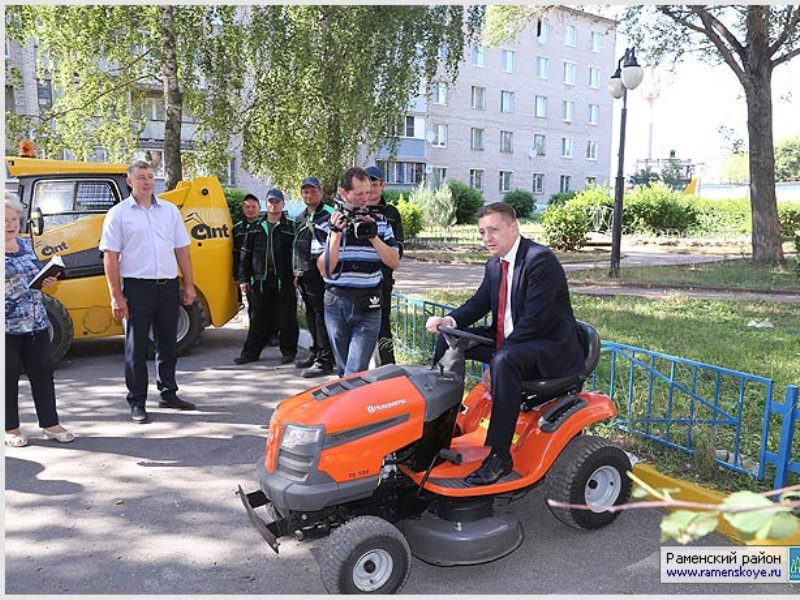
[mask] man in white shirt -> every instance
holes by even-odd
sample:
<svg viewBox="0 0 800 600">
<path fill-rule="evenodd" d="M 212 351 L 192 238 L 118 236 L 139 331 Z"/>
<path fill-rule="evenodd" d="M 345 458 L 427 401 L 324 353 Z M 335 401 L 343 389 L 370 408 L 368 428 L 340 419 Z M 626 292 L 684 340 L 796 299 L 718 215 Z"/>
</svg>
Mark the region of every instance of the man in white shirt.
<svg viewBox="0 0 800 600">
<path fill-rule="evenodd" d="M 112 208 L 105 217 L 99 248 L 104 254 L 103 262 L 109 289 L 113 317 L 127 321 L 125 336 L 125 376 L 132 421 L 145 424 L 149 419 L 145 406 L 149 381 L 146 360 L 149 332 L 152 327 L 156 350 L 157 387 L 162 395 L 158 406 L 183 410 L 194 410 L 195 406 L 178 398 L 176 394 L 178 387 L 175 379 L 177 326 L 180 297 L 178 278 L 178 266 L 183 276 L 183 303 L 188 306 L 196 300 L 189 249 L 191 241 L 176 205 L 154 196 L 155 182 L 153 169 L 146 161 L 133 161 L 128 168 L 127 182 L 132 191 L 130 196 Z"/>
</svg>

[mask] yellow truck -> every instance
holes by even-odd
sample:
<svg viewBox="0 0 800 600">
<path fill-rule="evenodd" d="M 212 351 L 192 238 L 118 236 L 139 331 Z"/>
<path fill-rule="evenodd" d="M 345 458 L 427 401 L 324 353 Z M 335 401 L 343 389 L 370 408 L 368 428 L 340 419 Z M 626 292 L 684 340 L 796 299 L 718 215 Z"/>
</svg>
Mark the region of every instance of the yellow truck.
<svg viewBox="0 0 800 600">
<path fill-rule="evenodd" d="M 65 270 L 58 283 L 45 289 L 45 302 L 50 322 L 54 358 L 57 362 L 66 355 L 74 339 L 98 338 L 123 334 L 123 324 L 112 316 L 109 294 L 103 270 L 102 253 L 98 249 L 104 216 L 109 209 L 130 194 L 126 181 L 126 165 L 11 157 L 6 157 L 7 175 L 16 180 L 18 195 L 28 214 L 22 221 L 22 233 L 31 236 L 37 257 L 45 261 L 57 255 L 63 259 Z M 191 240 L 191 256 L 197 300 L 192 306 L 180 306 L 178 327 L 178 354 L 185 354 L 199 339 L 204 328 L 209 325 L 220 327 L 229 321 L 239 310 L 236 285 L 232 271 L 232 223 L 221 185 L 215 177 L 201 177 L 181 182 L 175 189 L 158 195 L 179 208 Z"/>
</svg>

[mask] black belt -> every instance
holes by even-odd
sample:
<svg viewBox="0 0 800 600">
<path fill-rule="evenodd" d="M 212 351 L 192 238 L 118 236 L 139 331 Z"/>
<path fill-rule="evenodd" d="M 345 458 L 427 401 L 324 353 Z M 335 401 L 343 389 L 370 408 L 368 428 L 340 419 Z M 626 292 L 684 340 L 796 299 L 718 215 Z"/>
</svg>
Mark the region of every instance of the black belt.
<svg viewBox="0 0 800 600">
<path fill-rule="evenodd" d="M 156 279 L 134 278 L 129 278 L 138 281 L 156 284 L 157 285 L 165 285 L 176 280 L 176 278 L 162 279 Z"/>
</svg>

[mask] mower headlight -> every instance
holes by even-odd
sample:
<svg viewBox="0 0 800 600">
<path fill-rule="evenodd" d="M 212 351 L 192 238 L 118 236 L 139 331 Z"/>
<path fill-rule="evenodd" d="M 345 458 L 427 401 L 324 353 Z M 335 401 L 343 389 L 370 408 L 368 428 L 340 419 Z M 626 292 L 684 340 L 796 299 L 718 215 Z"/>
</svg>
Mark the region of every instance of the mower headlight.
<svg viewBox="0 0 800 600">
<path fill-rule="evenodd" d="M 299 446 L 303 446 L 316 443 L 321 439 L 322 432 L 322 428 L 312 428 L 293 425 L 287 425 L 283 434 L 280 446 L 283 448 L 290 449 Z"/>
</svg>

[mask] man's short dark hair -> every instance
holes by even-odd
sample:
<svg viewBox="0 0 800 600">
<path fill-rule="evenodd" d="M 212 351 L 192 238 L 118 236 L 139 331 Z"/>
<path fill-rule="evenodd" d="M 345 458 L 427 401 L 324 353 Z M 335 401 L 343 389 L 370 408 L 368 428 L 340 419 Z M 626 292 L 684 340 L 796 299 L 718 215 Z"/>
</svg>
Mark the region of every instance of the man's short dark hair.
<svg viewBox="0 0 800 600">
<path fill-rule="evenodd" d="M 499 201 L 500 202 L 495 202 L 482 206 L 476 213 L 476 221 L 490 214 L 497 213 L 507 216 L 510 221 L 516 220 L 516 213 L 514 207 L 505 202 Z"/>
<path fill-rule="evenodd" d="M 135 170 L 140 169 L 147 169 L 152 170 L 153 168 L 148 162 L 141 160 L 136 159 L 130 162 L 127 169 L 127 175 L 132 177 Z"/>
<path fill-rule="evenodd" d="M 242 205 L 247 201 L 253 201 L 260 205 L 260 203 L 257 197 L 253 194 L 252 193 L 248 193 L 243 197 L 241 201 L 241 205 Z"/>
<path fill-rule="evenodd" d="M 339 183 L 339 187 L 347 191 L 352 191 L 353 187 L 353 180 L 356 179 L 368 182 L 371 180 L 365 170 L 360 167 L 352 167 L 347 169 L 341 177 Z"/>
</svg>

